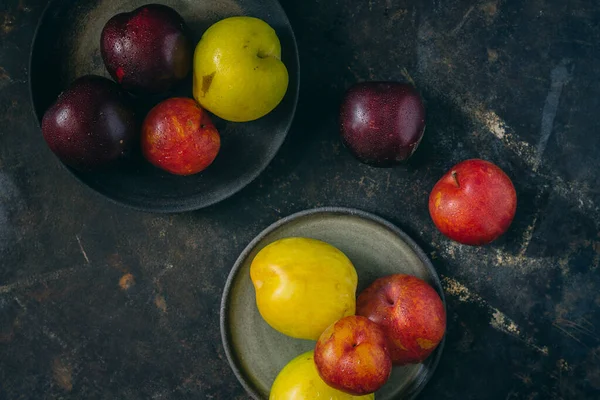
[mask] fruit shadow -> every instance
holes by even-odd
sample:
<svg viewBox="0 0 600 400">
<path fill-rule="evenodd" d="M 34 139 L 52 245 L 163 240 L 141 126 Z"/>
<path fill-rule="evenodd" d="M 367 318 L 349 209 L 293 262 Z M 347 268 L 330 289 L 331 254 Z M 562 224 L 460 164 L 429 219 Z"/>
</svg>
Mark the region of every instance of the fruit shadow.
<svg viewBox="0 0 600 400">
<path fill-rule="evenodd" d="M 320 13 L 320 18 L 329 22 L 316 25 L 308 24 L 307 17 L 319 12 L 317 4 L 309 3 L 301 4 L 287 0 L 280 2 L 294 29 L 299 52 L 300 64 L 300 95 L 294 121 L 287 138 L 269 169 L 277 168 L 277 174 L 281 176 L 289 175 L 304 159 L 308 158 L 311 147 L 321 140 L 324 130 L 328 136 L 337 136 L 337 122 L 339 107 L 344 89 L 344 82 L 348 82 L 351 76 L 346 67 L 352 58 L 352 48 L 347 45 L 339 33 L 342 29 L 337 29 L 341 22 L 338 17 L 329 13 Z M 328 47 L 318 43 L 324 40 L 329 42 Z M 326 29 L 318 29 L 326 26 Z"/>
<path fill-rule="evenodd" d="M 409 170 L 426 170 L 426 184 L 429 189 L 455 164 L 470 158 L 480 158 L 493 162 L 505 171 L 511 179 L 517 192 L 517 208 L 515 217 L 508 231 L 486 247 L 500 249 L 514 256 L 548 256 L 551 248 L 547 248 L 541 254 L 535 246 L 531 246 L 538 237 L 537 229 L 541 221 L 551 216 L 545 211 L 551 194 L 547 179 L 531 170 L 526 161 L 508 147 L 484 126 L 477 123 L 475 118 L 467 113 L 450 99 L 426 88 L 421 89 L 427 109 L 427 128 L 419 148 L 407 163 Z M 564 215 L 555 210 L 554 219 Z"/>
<path fill-rule="evenodd" d="M 309 159 L 323 162 L 327 156 L 319 155 L 322 150 L 319 144 L 325 141 L 343 149 L 344 145 L 339 136 L 339 108 L 345 92 L 350 86 L 361 81 L 376 80 L 405 80 L 401 74 L 386 74 L 390 70 L 383 67 L 379 74 L 370 67 L 371 52 L 367 51 L 364 56 L 357 53 L 357 48 L 363 47 L 361 41 L 369 42 L 368 38 L 354 34 L 355 27 L 348 15 L 356 13 L 355 7 L 345 10 L 332 3 L 300 3 L 287 0 L 281 2 L 295 32 L 301 63 L 300 96 L 294 122 L 287 138 L 274 161 L 267 170 L 267 179 L 259 179 L 262 190 L 273 190 L 273 180 L 271 175 L 288 176 L 301 164 Z M 416 55 L 403 55 L 409 60 L 416 60 Z M 369 6 L 361 4 L 356 6 L 360 10 Z"/>
</svg>

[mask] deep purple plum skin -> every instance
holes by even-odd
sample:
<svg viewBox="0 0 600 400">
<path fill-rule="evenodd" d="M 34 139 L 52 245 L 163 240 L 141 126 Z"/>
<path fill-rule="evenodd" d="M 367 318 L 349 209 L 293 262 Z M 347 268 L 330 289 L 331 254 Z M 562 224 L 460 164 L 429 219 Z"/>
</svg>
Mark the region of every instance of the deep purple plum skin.
<svg viewBox="0 0 600 400">
<path fill-rule="evenodd" d="M 137 141 L 138 133 L 138 123 L 127 93 L 112 80 L 100 76 L 86 75 L 77 79 L 63 92 L 44 114 L 41 126 L 43 136 L 50 149 L 63 163 L 78 170 L 93 170 L 112 165 L 127 157 Z"/>
<path fill-rule="evenodd" d="M 165 5 L 149 4 L 126 13 L 121 13 L 114 16 L 106 23 L 102 30 L 100 48 L 103 61 L 110 75 L 126 90 L 136 94 L 152 94 L 163 93 L 171 89 L 178 83 L 187 77 L 192 67 L 192 44 L 188 36 L 187 29 L 184 19 L 173 9 Z"/>
<path fill-rule="evenodd" d="M 340 132 L 343 143 L 358 160 L 366 164 L 376 167 L 389 167 L 401 164 L 408 160 L 418 148 L 424 133 L 426 122 L 425 108 L 420 95 L 412 85 L 396 82 L 361 82 L 350 87 L 345 94 L 340 109 Z"/>
</svg>

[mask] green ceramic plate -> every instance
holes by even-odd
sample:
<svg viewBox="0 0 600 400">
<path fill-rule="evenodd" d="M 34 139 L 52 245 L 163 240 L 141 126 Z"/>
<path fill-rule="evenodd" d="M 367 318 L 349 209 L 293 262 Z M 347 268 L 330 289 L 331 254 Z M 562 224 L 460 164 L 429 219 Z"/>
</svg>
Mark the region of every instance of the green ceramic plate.
<svg viewBox="0 0 600 400">
<path fill-rule="evenodd" d="M 250 265 L 254 257 L 263 247 L 280 238 L 296 236 L 309 237 L 325 241 L 339 248 L 349 257 L 355 266 L 359 278 L 358 293 L 377 278 L 394 273 L 405 273 L 417 276 L 428 281 L 437 291 L 446 305 L 439 278 L 427 256 L 407 235 L 390 223 L 374 215 L 358 210 L 342 208 L 320 208 L 300 212 L 278 221 L 259 234 L 244 250 L 234 265 L 224 289 L 221 307 L 221 335 L 228 360 L 241 385 L 256 399 L 268 399 L 270 388 L 279 371 L 291 360 L 298 355 L 314 348 L 315 341 L 293 339 L 274 330 L 261 318 L 255 303 L 255 292 L 249 275 Z M 394 368 L 388 383 L 376 393 L 376 400 L 412 399 L 421 391 L 431 376 L 440 358 L 443 346 L 443 341 L 431 356 L 421 364 Z"/>
</svg>

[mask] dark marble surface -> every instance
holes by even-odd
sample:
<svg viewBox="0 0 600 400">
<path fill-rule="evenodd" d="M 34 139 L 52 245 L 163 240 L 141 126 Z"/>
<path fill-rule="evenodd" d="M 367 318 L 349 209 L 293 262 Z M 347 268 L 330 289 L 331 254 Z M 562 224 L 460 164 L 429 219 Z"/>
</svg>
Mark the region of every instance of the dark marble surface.
<svg viewBox="0 0 600 400">
<path fill-rule="evenodd" d="M 208 209 L 177 215 L 155 215 L 132 211 L 108 202 L 76 183 L 44 145 L 29 103 L 27 61 L 32 37 L 45 0 L 8 0 L 0 3 L 0 344 L 0 399 L 242 399 L 247 397 L 232 374 L 223 353 L 218 329 L 220 294 L 230 268 L 242 248 L 267 225 L 288 214 L 314 206 L 335 205 L 360 208 L 388 219 L 410 234 L 431 257 L 443 280 L 447 296 L 449 328 L 442 362 L 420 399 L 600 399 L 600 135 L 596 124 L 600 101 L 600 3 L 588 0 L 396 1 L 283 1 L 283 5 L 295 29 L 301 54 L 302 80 L 299 110 L 288 140 L 264 174 L 239 194 Z M 428 124 L 424 142 L 408 165 L 392 169 L 374 169 L 357 163 L 341 145 L 337 134 L 336 107 L 345 89 L 354 82 L 373 78 L 414 81 L 427 102 Z M 473 248 L 451 243 L 435 230 L 427 211 L 427 196 L 435 181 L 455 162 L 478 156 L 499 164 L 513 179 L 519 195 L 517 218 L 507 234 L 489 247 Z"/>
</svg>

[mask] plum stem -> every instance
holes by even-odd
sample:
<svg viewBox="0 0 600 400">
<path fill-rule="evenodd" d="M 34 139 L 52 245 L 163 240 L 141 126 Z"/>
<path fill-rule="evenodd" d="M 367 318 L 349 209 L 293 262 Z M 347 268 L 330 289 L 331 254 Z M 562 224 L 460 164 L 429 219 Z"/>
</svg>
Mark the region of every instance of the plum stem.
<svg viewBox="0 0 600 400">
<path fill-rule="evenodd" d="M 452 178 L 453 178 L 457 188 L 460 188 L 460 185 L 458 179 L 458 175 L 456 171 L 452 171 L 451 176 L 452 174 Z"/>
</svg>

